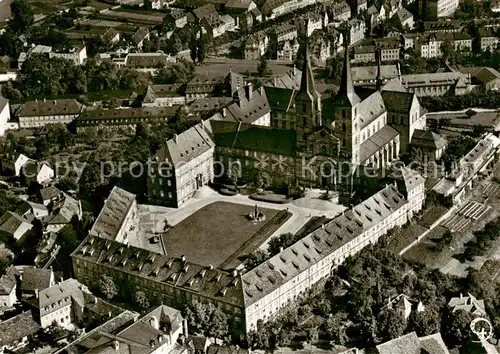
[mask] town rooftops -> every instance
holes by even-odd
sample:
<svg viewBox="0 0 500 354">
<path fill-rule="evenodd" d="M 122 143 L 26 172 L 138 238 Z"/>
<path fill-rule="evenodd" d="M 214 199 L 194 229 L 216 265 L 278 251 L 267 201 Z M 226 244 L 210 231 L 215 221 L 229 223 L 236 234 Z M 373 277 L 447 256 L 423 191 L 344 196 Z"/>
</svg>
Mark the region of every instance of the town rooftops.
<svg viewBox="0 0 500 354">
<path fill-rule="evenodd" d="M 464 74 L 469 74 L 472 78 L 473 83 L 475 81 L 481 84 L 486 84 L 492 81 L 500 79 L 500 73 L 496 70 L 492 68 L 488 67 L 462 67 L 458 70 Z"/>
<path fill-rule="evenodd" d="M 193 10 L 193 14 L 200 20 L 204 19 L 208 19 L 210 17 L 218 16 L 217 10 L 216 9 L 214 5 L 210 3 L 199 7 Z"/>
<path fill-rule="evenodd" d="M 451 298 L 448 304 L 448 306 L 452 308 L 454 312 L 460 310 L 464 310 L 464 311 L 483 316 L 486 315 L 485 306 L 484 300 L 479 300 L 469 293 L 467 296 L 463 296 L 462 294 L 458 297 Z"/>
<path fill-rule="evenodd" d="M 253 2 L 253 0 L 228 0 L 225 6 L 226 8 L 241 9 L 248 10 L 251 5 Z"/>
<path fill-rule="evenodd" d="M 415 188 L 421 185 L 425 184 L 425 179 L 416 171 L 407 167 L 402 167 L 389 176 L 392 178 L 398 180 L 403 181 L 405 186 L 406 191 L 409 192 Z"/>
<path fill-rule="evenodd" d="M 69 224 L 74 216 L 81 217 L 81 208 L 80 201 L 74 198 L 63 192 L 63 198 L 55 204 L 52 208 L 53 212 L 51 217 L 47 220 L 48 224 Z"/>
<path fill-rule="evenodd" d="M 81 111 L 83 106 L 77 100 L 73 99 L 59 99 L 57 100 L 40 100 L 30 101 L 23 103 L 19 109 L 17 110 L 16 115 L 21 118 L 24 117 L 55 115 L 78 115 Z"/>
<path fill-rule="evenodd" d="M 136 196 L 133 194 L 125 190 L 115 186 L 112 190 L 105 202 L 103 207 L 92 227 L 89 234 L 104 238 L 108 238 L 114 240 L 118 234 L 121 227 L 129 211 L 136 200 Z"/>
<path fill-rule="evenodd" d="M 378 151 L 384 146 L 392 140 L 396 138 L 399 134 L 395 129 L 388 125 L 385 126 L 367 139 L 368 140 L 363 141 L 360 147 L 360 160 L 361 164 L 365 163 L 374 153 Z"/>
<path fill-rule="evenodd" d="M 168 97 L 176 97 L 180 96 L 179 91 L 182 85 L 176 84 L 170 84 L 168 85 L 149 85 L 146 92 L 143 102 L 149 103 L 154 102 L 157 98 Z"/>
<path fill-rule="evenodd" d="M 401 83 L 405 86 L 413 87 L 414 86 L 423 86 L 437 85 L 450 84 L 448 85 L 456 84 L 460 79 L 466 83 L 470 84 L 470 75 L 457 72 L 442 72 L 438 73 L 415 74 L 407 75 L 401 75 Z"/>
<path fill-rule="evenodd" d="M 439 333 L 419 338 L 414 331 L 410 333 L 381 344 L 376 347 L 379 354 L 419 354 L 423 353 L 428 354 L 450 354 L 440 334 Z"/>
<path fill-rule="evenodd" d="M 0 333 L 3 333 L 0 337 L 0 347 L 7 346 L 12 346 L 16 343 L 20 342 L 25 338 L 38 332 L 40 325 L 34 320 L 33 315 L 31 311 L 26 311 L 16 316 L 4 321 L 0 322 Z"/>
<path fill-rule="evenodd" d="M 240 99 L 227 107 L 224 112 L 227 116 L 222 118 L 232 120 L 236 122 L 253 123 L 270 112 L 270 107 L 266 96 L 264 92 L 260 93 L 260 91 L 256 90 L 252 92 L 252 96 L 250 100 L 246 96 L 245 89 L 240 89 Z M 246 90 L 254 90 L 251 86 L 246 88 Z"/>
<path fill-rule="evenodd" d="M 113 28 L 109 28 L 103 35 L 102 37 L 103 41 L 108 42 L 112 40 L 120 33 Z"/>
<path fill-rule="evenodd" d="M 167 161 L 175 167 L 180 163 L 187 162 L 192 160 L 213 148 L 214 144 L 205 128 L 205 122 L 192 127 L 180 134 L 175 135 L 173 139 L 168 140 L 166 144 L 155 154 L 154 159 L 159 162 Z"/>
<path fill-rule="evenodd" d="M 149 34 L 149 30 L 145 27 L 140 27 L 135 33 L 132 38 L 133 43 L 136 45 L 137 45 L 143 41 Z"/>
<path fill-rule="evenodd" d="M 157 69 L 166 67 L 169 64 L 170 56 L 160 51 L 159 52 L 149 53 L 130 53 L 126 56 L 125 63 L 127 67 Z"/>
<path fill-rule="evenodd" d="M 404 8 L 399 9 L 396 14 L 398 20 L 402 23 L 410 18 L 414 17 L 413 16 L 407 9 L 403 7 Z"/>
<path fill-rule="evenodd" d="M 306 236 L 302 239 L 253 269 L 242 275 L 243 293 L 246 307 L 250 306 L 309 268 L 323 259 L 339 250 L 343 246 L 386 217 L 402 207 L 407 203 L 406 199 L 399 193 L 394 185 L 390 185 L 355 207 L 338 216 L 321 228 Z"/>
<path fill-rule="evenodd" d="M 243 306 L 241 283 L 239 276 L 208 267 L 201 266 L 184 259 L 175 258 L 139 248 L 123 244 L 119 242 L 89 235 L 73 253 L 72 257 L 104 266 L 110 269 L 115 269 L 121 272 L 126 272 L 131 275 L 146 278 L 173 288 L 181 288 L 188 292 L 207 298 L 212 298 L 239 307 Z"/>
<path fill-rule="evenodd" d="M 50 201 L 59 198 L 62 194 L 63 192 L 56 187 L 54 186 L 48 186 L 50 187 L 43 188 L 39 191 L 40 195 L 41 198 L 43 202 Z"/>
<path fill-rule="evenodd" d="M 118 108 L 104 109 L 100 108 L 94 109 L 88 109 L 82 113 L 82 115 L 77 119 L 77 123 L 83 120 L 107 120 L 111 119 L 115 120 L 138 118 L 158 118 L 171 117 L 175 116 L 177 109 L 176 107 L 136 107 L 132 108 Z"/>
<path fill-rule="evenodd" d="M 24 225 L 31 229 L 32 225 L 28 223 L 20 216 L 16 212 L 7 211 L 0 219 L 0 231 L 9 235 L 13 236 L 20 227 Z"/>
<path fill-rule="evenodd" d="M 33 299 L 34 303 L 40 311 L 42 316 L 59 310 L 60 309 L 69 305 L 73 301 L 82 308 L 85 306 L 84 291 L 88 292 L 87 288 L 74 279 L 68 279 L 52 286 L 39 292 L 38 298 Z"/>
<path fill-rule="evenodd" d="M 28 267 L 23 270 L 21 282 L 21 291 L 28 291 L 32 292 L 36 290 L 41 291 L 49 287 L 53 284 L 54 280 L 54 275 L 51 269 L 45 269 L 32 267 Z"/>
</svg>

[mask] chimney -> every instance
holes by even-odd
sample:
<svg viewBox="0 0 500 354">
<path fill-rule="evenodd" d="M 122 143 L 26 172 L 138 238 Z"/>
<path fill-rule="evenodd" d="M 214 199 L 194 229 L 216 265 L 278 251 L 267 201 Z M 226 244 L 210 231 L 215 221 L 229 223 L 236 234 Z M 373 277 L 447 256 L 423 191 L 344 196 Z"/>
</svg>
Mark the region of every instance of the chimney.
<svg viewBox="0 0 500 354">
<path fill-rule="evenodd" d="M 236 277 L 238 275 L 237 270 L 233 270 L 232 275 L 234 277 Z"/>
<path fill-rule="evenodd" d="M 38 300 L 39 295 L 39 291 L 37 288 L 33 291 L 35 291 L 35 296 Z"/>
<path fill-rule="evenodd" d="M 211 263 L 208 268 L 210 269 L 208 270 L 213 270 L 213 266 Z"/>
<path fill-rule="evenodd" d="M 46 102 L 46 98 L 45 99 L 44 97 L 43 102 Z"/>
<path fill-rule="evenodd" d="M 281 246 L 280 245 L 279 251 L 280 253 L 283 252 L 284 248 Z"/>
<path fill-rule="evenodd" d="M 176 144 L 178 144 L 178 135 L 176 134 L 175 133 L 173 139 Z"/>
<path fill-rule="evenodd" d="M 110 310 L 108 313 L 108 317 L 111 318 L 112 317 L 112 313 Z"/>
<path fill-rule="evenodd" d="M 94 297 L 94 304 L 97 304 L 98 300 L 97 297 Z"/>
<path fill-rule="evenodd" d="M 245 86 L 245 95 L 248 101 L 251 101 L 252 99 L 253 91 L 253 87 L 252 83 L 249 83 L 249 84 Z"/>
<path fill-rule="evenodd" d="M 225 106 L 222 110 L 222 116 L 225 118 L 227 115 L 227 109 Z"/>
<path fill-rule="evenodd" d="M 150 320 L 149 321 L 150 326 L 156 329 L 157 331 L 159 328 L 159 322 L 157 317 L 155 316 L 151 316 Z"/>
<path fill-rule="evenodd" d="M 119 351 L 119 342 L 116 340 L 115 339 L 113 346 L 115 351 Z"/>
<path fill-rule="evenodd" d="M 186 339 L 188 338 L 188 328 L 187 319 L 184 319 L 183 322 L 183 334 Z"/>
<path fill-rule="evenodd" d="M 185 255 L 182 255 L 181 257 L 181 261 L 184 262 L 186 261 L 186 259 Z"/>
<path fill-rule="evenodd" d="M 293 72 L 292 70 L 293 76 L 294 78 L 296 75 L 296 66 L 297 65 L 293 64 L 293 70 L 292 68 Z"/>
</svg>

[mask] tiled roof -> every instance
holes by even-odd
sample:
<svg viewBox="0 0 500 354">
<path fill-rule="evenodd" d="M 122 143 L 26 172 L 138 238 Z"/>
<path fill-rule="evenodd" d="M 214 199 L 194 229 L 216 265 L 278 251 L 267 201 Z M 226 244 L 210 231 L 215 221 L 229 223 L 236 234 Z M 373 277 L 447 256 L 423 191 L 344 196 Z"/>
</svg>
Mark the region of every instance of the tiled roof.
<svg viewBox="0 0 500 354">
<path fill-rule="evenodd" d="M 257 90 L 252 93 L 252 97 L 250 101 L 244 96 L 245 94 L 243 89 L 243 97 L 238 101 L 230 105 L 226 109 L 227 115 L 226 119 L 229 119 L 236 122 L 242 122 L 251 124 L 265 115 L 270 113 L 270 107 L 265 93 L 262 94 Z"/>
<path fill-rule="evenodd" d="M 274 87 L 265 87 L 265 90 L 268 100 L 270 106 L 272 111 L 288 111 L 290 107 L 291 102 L 294 96 L 295 90 L 293 89 Z"/>
<path fill-rule="evenodd" d="M 424 337 L 420 337 L 421 346 L 425 353 L 432 354 L 448 354 L 450 353 L 443 340 L 440 333 L 435 333 L 437 334 L 429 335 Z"/>
<path fill-rule="evenodd" d="M 24 269 L 22 274 L 21 289 L 23 291 L 34 291 L 37 289 L 41 291 L 51 286 L 51 281 L 53 281 L 53 274 L 51 269 L 45 269 L 30 267 Z"/>
<path fill-rule="evenodd" d="M 179 92 L 181 85 L 177 84 L 171 84 L 169 85 L 149 85 L 146 91 L 145 98 L 144 96 L 143 102 L 149 103 L 154 102 L 156 98 L 169 97 L 175 97 L 180 96 Z"/>
<path fill-rule="evenodd" d="M 398 19 L 401 23 L 408 19 L 413 17 L 413 15 L 405 8 L 401 8 L 401 9 L 397 11 L 396 15 Z"/>
<path fill-rule="evenodd" d="M 220 85 L 223 83 L 226 76 L 218 74 L 197 74 L 187 85 L 186 90 L 186 94 L 195 93 L 212 93 L 216 86 Z"/>
<path fill-rule="evenodd" d="M 211 121 L 212 128 L 214 135 L 215 145 L 218 147 L 228 147 L 242 150 L 255 151 L 286 156 L 295 156 L 296 140 L 296 132 L 292 130 L 282 130 L 242 123 L 236 123 L 225 121 Z"/>
<path fill-rule="evenodd" d="M 23 224 L 27 224 L 25 220 L 22 219 L 22 217 L 15 213 L 10 211 L 7 211 L 0 219 L 0 231 L 6 233 L 10 235 L 14 235 L 14 234 Z"/>
<path fill-rule="evenodd" d="M 63 198 L 53 206 L 52 211 L 53 209 L 52 216 L 48 220 L 48 224 L 69 224 L 74 216 L 80 215 L 81 210 L 81 206 L 79 201 L 65 193 L 63 193 Z"/>
<path fill-rule="evenodd" d="M 159 52 L 154 53 L 129 53 L 126 58 L 126 66 L 134 68 L 151 68 L 156 69 L 163 68 L 167 66 L 169 62 L 169 55 Z"/>
<path fill-rule="evenodd" d="M 230 97 L 207 97 L 205 98 L 200 98 L 195 100 L 189 104 L 188 110 L 193 113 L 214 111 L 226 106 L 234 100 Z"/>
<path fill-rule="evenodd" d="M 43 116 L 50 115 L 75 115 L 80 113 L 82 109 L 82 105 L 74 99 L 59 99 L 57 100 L 38 100 L 25 102 L 18 110 L 15 114 L 19 117 Z"/>
<path fill-rule="evenodd" d="M 383 97 L 379 91 L 376 91 L 365 99 L 359 102 L 357 110 L 360 118 L 360 130 L 367 126 L 380 116 L 387 111 L 384 101 Z"/>
<path fill-rule="evenodd" d="M 175 107 L 137 107 L 135 108 L 120 108 L 104 109 L 100 108 L 96 109 L 89 109 L 83 112 L 81 116 L 77 120 L 77 122 L 83 120 L 96 120 L 117 119 L 140 118 L 156 117 L 160 118 L 165 117 L 174 117 L 178 109 Z"/>
<path fill-rule="evenodd" d="M 384 146 L 392 140 L 396 138 L 399 134 L 395 129 L 388 125 L 386 125 L 369 138 L 362 143 L 360 147 L 360 162 L 363 163 L 369 159 L 374 153 L 378 151 Z"/>
<path fill-rule="evenodd" d="M 205 19 L 211 16 L 218 15 L 217 11 L 214 5 L 215 4 L 206 4 L 193 10 L 194 15 L 200 20 Z"/>
<path fill-rule="evenodd" d="M 414 331 L 408 334 L 376 346 L 379 354 L 421 354 L 421 348 L 420 341 L 418 337 Z"/>
<path fill-rule="evenodd" d="M 405 185 L 406 191 L 409 192 L 418 186 L 425 184 L 425 179 L 418 172 L 407 167 L 401 167 L 399 171 L 397 171 L 390 175 L 390 177 L 399 180 L 403 181 Z"/>
<path fill-rule="evenodd" d="M 442 148 L 447 144 L 447 140 L 439 135 L 429 130 L 425 130 L 415 129 L 411 141 L 412 145 L 430 148 L 438 150 Z"/>
<path fill-rule="evenodd" d="M 34 320 L 33 315 L 31 311 L 26 311 L 16 316 L 2 322 L 0 322 L 0 333 L 3 333 L 0 337 L 0 346 L 8 346 L 12 345 L 16 342 L 20 342 L 24 338 L 35 334 L 40 329 L 40 325 Z"/>
<path fill-rule="evenodd" d="M 386 107 L 389 112 L 402 112 L 406 113 L 409 112 L 414 99 L 415 95 L 416 94 L 408 92 L 390 91 L 383 91 L 382 96 L 384 103 Z"/>
<path fill-rule="evenodd" d="M 500 73 L 496 70 L 492 68 L 488 67 L 462 67 L 458 70 L 464 74 L 470 74 L 473 78 L 477 80 L 483 84 L 486 84 L 494 80 L 500 79 Z"/>
<path fill-rule="evenodd" d="M 353 82 L 355 83 L 359 81 L 375 81 L 377 76 L 378 70 L 377 66 L 363 66 L 359 67 L 351 67 L 351 74 Z M 381 65 L 380 67 L 381 75 L 382 80 L 391 79 L 398 77 L 399 72 L 398 71 L 397 65 Z"/>
<path fill-rule="evenodd" d="M 238 276 L 234 277 L 230 274 L 208 267 L 204 267 L 191 262 L 127 245 L 118 242 L 89 235 L 72 254 L 72 258 L 77 258 L 121 272 L 126 272 L 131 275 L 147 278 L 158 283 L 165 283 L 172 287 L 180 288 L 193 294 L 214 299 L 218 301 L 241 307 L 243 306 L 241 283 Z"/>
<path fill-rule="evenodd" d="M 245 9 L 246 10 L 249 8 L 253 1 L 251 0 L 228 0 L 225 6 L 227 8 Z"/>
<path fill-rule="evenodd" d="M 132 40 L 135 45 L 139 44 L 142 41 L 148 36 L 149 32 L 149 30 L 148 29 L 144 27 L 140 27 L 136 32 L 133 37 Z"/>
<path fill-rule="evenodd" d="M 37 301 L 37 306 L 42 316 L 49 314 L 69 305 L 73 301 L 83 308 L 85 305 L 84 291 L 88 292 L 88 289 L 74 279 L 67 279 L 67 280 L 40 291 L 38 298 L 34 300 Z"/>
<path fill-rule="evenodd" d="M 11 265 L 7 270 L 5 274 L 3 274 L 0 278 L 0 295 L 9 295 L 12 291 L 16 285 L 16 277 L 18 274 L 14 266 Z"/>
<path fill-rule="evenodd" d="M 129 211 L 136 199 L 135 195 L 120 188 L 115 186 L 106 200 L 100 213 L 90 231 L 89 234 L 104 238 L 115 239 Z"/>
<path fill-rule="evenodd" d="M 175 167 L 179 164 L 191 161 L 214 147 L 214 143 L 207 132 L 204 126 L 205 122 L 201 124 L 194 126 L 180 134 L 176 135 L 173 139 L 168 140 L 166 144 L 155 154 L 154 159 L 160 162 L 167 161 Z"/>
<path fill-rule="evenodd" d="M 39 192 L 41 197 L 43 201 L 54 199 L 60 197 L 63 192 L 56 187 L 52 186 L 41 189 Z"/>
<path fill-rule="evenodd" d="M 419 85 L 430 85 L 434 84 L 437 85 L 448 84 L 452 84 L 456 83 L 460 79 L 464 79 L 470 82 L 471 79 L 467 80 L 466 75 L 459 72 L 443 72 L 439 73 L 430 73 L 422 74 L 402 75 L 401 80 L 402 84 L 406 86 Z"/>
<path fill-rule="evenodd" d="M 247 307 L 258 301 L 313 265 L 330 255 L 361 234 L 365 230 L 402 207 L 407 203 L 406 199 L 399 193 L 394 185 L 390 185 L 345 213 L 335 218 L 321 228 L 315 231 L 255 268 L 242 275 L 245 305 Z"/>
</svg>

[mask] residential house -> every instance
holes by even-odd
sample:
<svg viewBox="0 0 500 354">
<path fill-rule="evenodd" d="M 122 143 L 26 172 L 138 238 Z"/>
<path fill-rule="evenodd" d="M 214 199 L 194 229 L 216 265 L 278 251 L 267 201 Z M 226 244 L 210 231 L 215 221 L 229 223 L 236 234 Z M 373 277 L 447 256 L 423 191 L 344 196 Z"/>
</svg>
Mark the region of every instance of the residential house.
<svg viewBox="0 0 500 354">
<path fill-rule="evenodd" d="M 352 46 L 356 44 L 365 38 L 366 26 L 365 22 L 361 20 L 357 19 L 351 19 L 351 20 L 347 22 L 349 30 L 348 45 Z"/>
<path fill-rule="evenodd" d="M 202 23 L 206 31 L 214 38 L 221 36 L 227 32 L 231 32 L 235 31 L 236 27 L 236 23 L 234 18 L 228 14 L 222 15 L 218 15 L 216 16 L 211 16 L 204 19 Z"/>
<path fill-rule="evenodd" d="M 471 76 L 457 71 L 452 72 L 444 72 L 408 75 L 402 75 L 400 79 L 402 85 L 410 92 L 414 92 L 419 97 L 424 97 L 428 96 L 435 97 L 444 95 L 448 93 L 455 95 L 465 95 L 471 91 Z"/>
<path fill-rule="evenodd" d="M 172 62 L 170 55 L 164 54 L 161 50 L 153 53 L 131 53 L 127 54 L 124 58 L 117 58 L 113 59 L 113 63 L 119 67 L 125 67 L 133 69 L 142 72 L 150 73 L 152 76 L 156 75 L 157 71 L 168 66 L 168 64 Z"/>
<path fill-rule="evenodd" d="M 202 118 L 206 118 L 210 117 L 215 113 L 221 109 L 227 106 L 233 102 L 233 97 L 208 97 L 204 98 L 200 98 L 196 99 L 188 104 L 187 108 L 187 112 L 189 116 L 197 117 Z"/>
<path fill-rule="evenodd" d="M 9 101 L 0 95 L 0 136 L 4 136 L 5 132 L 8 128 L 8 123 L 10 120 L 10 110 Z"/>
<path fill-rule="evenodd" d="M 457 70 L 465 75 L 470 75 L 472 88 L 472 91 L 476 92 L 485 93 L 489 91 L 496 91 L 500 89 L 500 73 L 496 70 L 492 68 L 488 67 L 461 67 Z"/>
<path fill-rule="evenodd" d="M 2 239 L 9 238 L 13 238 L 17 243 L 22 243 L 26 237 L 33 228 L 33 225 L 25 220 L 18 214 L 10 211 L 6 211 L 0 218 L 0 235 L 3 236 Z"/>
<path fill-rule="evenodd" d="M 459 5 L 459 0 L 428 0 L 422 3 L 425 7 L 424 11 L 424 15 L 425 19 L 449 18 L 453 16 Z"/>
<path fill-rule="evenodd" d="M 18 68 L 21 69 L 24 62 L 32 55 L 44 56 L 48 57 L 50 52 L 52 51 L 52 47 L 48 46 L 40 45 L 35 45 L 30 48 L 29 48 L 27 52 L 21 52 L 18 58 Z"/>
<path fill-rule="evenodd" d="M 41 203 L 47 207 L 52 204 L 53 204 L 60 199 L 63 193 L 63 192 L 56 187 L 54 186 L 48 186 L 50 187 L 43 188 L 38 191 L 38 197 L 43 202 Z"/>
<path fill-rule="evenodd" d="M 494 52 L 497 48 L 498 41 L 498 37 L 496 35 L 495 30 L 491 27 L 479 27 L 478 32 L 480 40 L 480 45 L 481 49 L 483 52 L 487 51 Z"/>
<path fill-rule="evenodd" d="M 21 171 L 21 176 L 23 181 L 26 186 L 29 186 L 33 183 L 43 186 L 54 180 L 55 172 L 47 163 L 43 162 L 38 162 L 31 159 L 26 162 Z"/>
<path fill-rule="evenodd" d="M 464 22 L 459 20 L 455 20 L 445 19 L 447 20 L 427 21 L 423 21 L 424 33 L 436 33 L 440 32 L 445 33 L 459 32 L 463 32 L 464 28 Z"/>
<path fill-rule="evenodd" d="M 11 318 L 4 321 L 0 322 L 0 333 L 2 333 L 2 338 L 0 341 L 0 352 L 4 352 L 10 351 L 14 352 L 26 346 L 29 342 L 29 337 L 33 336 L 40 330 L 40 326 L 36 320 L 35 320 L 31 311 L 26 311 Z"/>
<path fill-rule="evenodd" d="M 186 346 L 190 347 L 193 353 L 196 354 L 207 354 L 208 350 L 211 345 L 211 343 L 209 339 L 202 335 L 189 335 L 186 340 L 185 342 Z"/>
<path fill-rule="evenodd" d="M 155 204 L 177 207 L 181 206 L 194 195 L 197 190 L 213 181 L 214 172 L 213 168 L 214 164 L 214 144 L 205 126 L 206 123 L 201 123 L 180 134 L 176 135 L 171 139 L 154 155 L 153 159 L 155 166 L 153 167 L 154 173 L 148 177 L 147 183 L 148 191 L 148 200 Z M 232 114 L 239 114 L 237 107 L 233 106 Z"/>
<path fill-rule="evenodd" d="M 311 56 L 317 60 L 317 61 L 322 62 L 324 63 L 331 55 L 331 45 L 330 41 L 322 36 L 310 41 L 309 42 Z"/>
<path fill-rule="evenodd" d="M 169 13 L 172 17 L 175 23 L 175 27 L 178 28 L 183 28 L 188 22 L 188 17 L 186 11 L 182 9 L 174 8 L 170 8 L 170 13 Z"/>
<path fill-rule="evenodd" d="M 244 86 L 244 80 L 241 74 L 234 73 L 229 70 L 229 74 L 225 75 L 215 74 L 198 74 L 186 85 L 186 102 L 191 102 L 198 98 L 203 98 L 215 96 L 231 96 L 238 89 Z"/>
<path fill-rule="evenodd" d="M 414 23 L 413 14 L 409 12 L 406 8 L 402 8 L 397 11 L 395 17 L 397 21 L 401 26 L 402 27 L 411 30 L 414 28 Z"/>
<path fill-rule="evenodd" d="M 256 4 L 253 0 L 228 0 L 225 5 L 225 11 L 234 17 L 236 22 L 235 24 L 235 28 L 246 29 L 249 31 L 253 26 L 254 20 L 261 23 L 262 19 L 256 18 L 254 14 L 255 10 L 259 11 Z"/>
<path fill-rule="evenodd" d="M 400 56 L 400 44 L 398 39 L 390 38 L 386 38 L 375 41 L 366 41 L 354 47 L 354 62 L 375 62 L 377 59 L 377 49 L 381 50 L 380 51 L 380 58 L 382 62 L 395 61 L 399 60 Z"/>
<path fill-rule="evenodd" d="M 24 297 L 38 296 L 39 292 L 51 287 L 55 285 L 55 278 L 52 269 L 47 269 L 31 267 L 25 267 L 22 272 L 20 276 L 21 285 L 20 289 L 23 296 Z"/>
<path fill-rule="evenodd" d="M 306 33 L 307 37 L 311 36 L 315 30 L 321 30 L 327 26 L 329 22 L 327 13 L 310 12 L 296 19 L 296 25 L 301 33 Z"/>
<path fill-rule="evenodd" d="M 450 353 L 443 340 L 440 333 L 422 337 L 418 337 L 414 331 L 410 333 L 402 336 L 376 346 L 377 354 L 404 354 L 415 353 L 438 354 L 450 354 Z"/>
<path fill-rule="evenodd" d="M 274 31 L 274 33 L 276 37 L 275 39 L 277 43 L 283 42 L 286 41 L 292 41 L 298 37 L 298 33 L 297 28 L 296 26 L 289 23 L 284 24 L 276 27 Z"/>
<path fill-rule="evenodd" d="M 75 99 L 69 99 L 47 100 L 41 100 L 27 101 L 20 106 L 14 114 L 18 117 L 20 128 L 29 128 L 40 127 L 49 124 L 53 124 L 57 123 L 68 124 L 78 117 L 82 111 L 84 106 Z"/>
<path fill-rule="evenodd" d="M 132 42 L 135 47 L 140 51 L 142 51 L 144 46 L 144 41 L 149 40 L 150 36 L 150 34 L 148 28 L 144 27 L 140 27 L 134 34 L 132 38 Z"/>
<path fill-rule="evenodd" d="M 335 0 L 331 0 L 324 3 L 325 10 L 329 17 L 331 23 L 336 23 L 337 26 L 344 22 L 351 20 L 351 8 L 349 4 L 344 0 L 339 1 Z"/>
<path fill-rule="evenodd" d="M 68 48 L 57 51 L 49 51 L 49 58 L 56 58 L 65 59 L 73 62 L 73 64 L 77 66 L 80 65 L 80 66 L 84 64 L 87 57 L 87 50 L 85 45 L 79 46 L 72 46 Z"/>
<path fill-rule="evenodd" d="M 137 216 L 137 204 L 135 195 L 115 186 L 112 190 L 91 229 L 89 234 L 108 239 L 115 240 L 126 245 L 129 241 L 134 239 L 137 232 L 136 227 L 135 220 Z"/>
<path fill-rule="evenodd" d="M 293 62 L 295 59 L 297 54 L 300 47 L 300 46 L 298 41 L 296 37 L 293 41 L 287 41 L 281 42 L 278 44 L 277 51 L 277 60 L 280 61 L 289 62 Z"/>
<path fill-rule="evenodd" d="M 327 28 L 326 30 L 330 39 L 332 53 L 338 53 L 343 51 L 344 49 L 344 34 L 340 31 L 330 24 Z"/>
<path fill-rule="evenodd" d="M 442 51 L 441 49 L 444 42 L 449 42 L 454 47 L 456 51 L 461 51 L 470 52 L 472 49 L 472 37 L 464 33 L 454 33 L 434 33 L 427 36 L 422 39 L 419 43 L 421 56 L 424 58 L 433 58 L 442 56 Z"/>
<path fill-rule="evenodd" d="M 111 130 L 127 129 L 134 132 L 138 124 L 144 123 L 149 125 L 167 122 L 175 116 L 177 109 L 175 106 L 165 106 L 155 107 L 145 106 L 147 107 L 119 108 L 105 109 L 101 107 L 85 110 L 76 121 L 76 132 L 84 131 L 88 129 Z"/>
<path fill-rule="evenodd" d="M 31 223 L 35 219 L 39 220 L 43 219 L 49 215 L 49 211 L 45 205 L 36 203 L 31 201 L 25 201 L 17 208 L 16 213 Z"/>
<path fill-rule="evenodd" d="M 404 294 L 400 294 L 392 299 L 389 299 L 388 304 L 381 308 L 381 312 L 389 310 L 395 311 L 404 321 L 407 321 L 412 312 L 424 312 L 425 308 L 421 301 L 414 301 L 409 298 Z M 420 179 L 422 177 L 419 175 Z"/>
<path fill-rule="evenodd" d="M 245 60 L 257 60 L 266 54 L 268 47 L 269 42 L 269 38 L 264 31 L 260 31 L 248 37 L 244 50 L 244 56 Z"/>
<path fill-rule="evenodd" d="M 447 144 L 446 139 L 435 133 L 429 130 L 422 130 L 418 129 L 414 131 L 413 136 L 411 140 L 412 154 L 414 156 L 420 156 L 423 161 L 437 161 L 441 159 L 446 148 Z"/>
<path fill-rule="evenodd" d="M 81 202 L 74 198 L 63 192 L 58 200 L 54 201 L 51 205 L 51 214 L 45 219 L 46 225 L 44 232 L 50 233 L 51 232 L 56 233 L 66 226 L 72 222 L 73 218 L 75 218 L 80 221 L 82 220 L 82 209 Z"/>
<path fill-rule="evenodd" d="M 467 296 L 462 295 L 461 293 L 459 297 L 451 298 L 449 302 L 448 301 L 448 306 L 451 308 L 453 313 L 459 310 L 465 311 L 474 315 L 484 317 L 488 315 L 485 309 L 485 305 L 484 300 L 479 300 L 469 293 Z"/>
<path fill-rule="evenodd" d="M 113 28 L 109 28 L 103 35 L 101 38 L 102 39 L 104 43 L 111 44 L 116 43 L 120 41 L 120 32 L 117 31 Z"/>
<path fill-rule="evenodd" d="M 300 87 L 302 75 L 302 70 L 297 69 L 294 64 L 293 68 L 285 73 L 281 74 L 274 75 L 267 79 L 263 80 L 263 87 L 271 87 L 287 89 L 293 89 L 298 90 Z"/>
<path fill-rule="evenodd" d="M 0 275 L 0 311 L 4 311 L 5 309 L 13 307 L 17 300 L 16 289 L 17 291 L 17 279 L 18 273 L 15 267 L 12 264 L 1 277 Z M 1 340 L 0 343 L 1 346 Z"/>
<path fill-rule="evenodd" d="M 187 102 L 186 101 L 185 96 L 180 93 L 181 85 L 177 84 L 173 84 L 169 85 L 149 85 L 142 101 L 142 107 L 159 107 L 183 105 Z"/>
<path fill-rule="evenodd" d="M 13 155 L 9 155 L 5 156 L 2 160 L 2 172 L 5 174 L 12 175 L 17 177 L 21 176 L 22 169 L 25 164 L 29 161 L 28 157 L 22 154 L 17 154 Z"/>
</svg>

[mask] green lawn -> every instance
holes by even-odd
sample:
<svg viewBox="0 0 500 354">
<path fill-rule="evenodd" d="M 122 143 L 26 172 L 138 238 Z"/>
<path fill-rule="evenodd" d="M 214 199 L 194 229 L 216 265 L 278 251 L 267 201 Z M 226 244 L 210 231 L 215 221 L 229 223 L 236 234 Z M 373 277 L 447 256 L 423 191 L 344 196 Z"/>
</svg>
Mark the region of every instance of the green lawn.
<svg viewBox="0 0 500 354">
<path fill-rule="evenodd" d="M 168 256 L 178 257 L 185 255 L 187 260 L 205 266 L 211 265 L 218 267 L 227 262 L 227 268 L 241 262 L 237 258 L 243 253 L 247 254 L 255 249 L 285 221 L 277 222 L 272 218 L 278 214 L 278 210 L 259 208 L 266 216 L 266 221 L 260 222 L 249 221 L 246 216 L 254 211 L 254 206 L 225 202 L 215 202 L 204 207 L 188 217 L 164 234 L 163 239 Z M 257 232 L 264 228 L 264 234 Z M 275 223 L 279 225 L 270 225 Z"/>
</svg>

